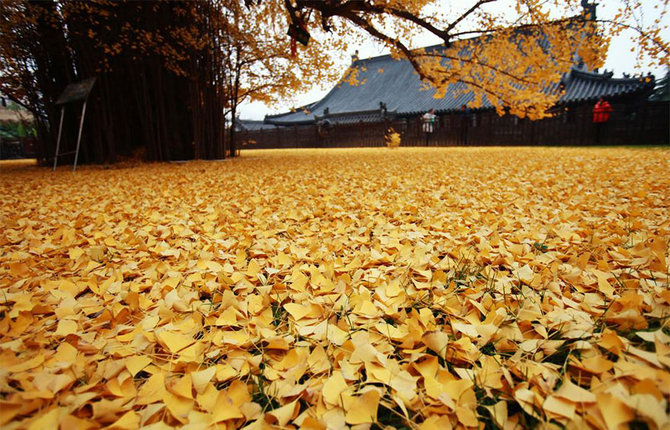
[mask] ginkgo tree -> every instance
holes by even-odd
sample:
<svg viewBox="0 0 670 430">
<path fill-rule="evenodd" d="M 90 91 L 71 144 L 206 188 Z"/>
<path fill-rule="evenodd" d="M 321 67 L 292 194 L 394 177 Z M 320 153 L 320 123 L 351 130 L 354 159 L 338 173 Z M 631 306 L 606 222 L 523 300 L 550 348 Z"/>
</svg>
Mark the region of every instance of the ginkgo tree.
<svg viewBox="0 0 670 430">
<path fill-rule="evenodd" d="M 654 0 L 659 11 L 654 21 L 642 20 L 642 1 L 620 1 L 618 12 L 604 19 L 597 16 L 594 5 L 583 0 L 482 0 L 463 2 L 428 0 L 214 0 L 206 2 L 53 1 L 6 0 L 0 5 L 0 91 L 29 108 L 36 115 L 42 144 L 38 154 L 44 161 L 53 155 L 60 114 L 54 102 L 68 83 L 92 76 L 98 77 L 84 134 L 83 160 L 102 163 L 143 148 L 147 160 L 167 160 L 196 158 L 214 159 L 236 154 L 234 126 L 226 139 L 227 130 L 240 102 L 248 98 L 267 102 L 292 97 L 314 85 L 329 85 L 345 72 L 334 67 L 334 58 L 353 51 L 352 45 L 371 38 L 384 44 L 395 57 L 409 60 L 422 80 L 437 88 L 438 97 L 453 83 L 464 83 L 476 96 L 473 107 L 486 99 L 499 111 L 538 119 L 560 98 L 560 91 L 547 91 L 578 59 L 591 68 L 602 66 L 610 39 L 625 30 L 633 32 L 639 47 L 638 54 L 652 65 L 667 65 L 670 51 L 663 35 L 668 0 Z M 432 34 L 442 45 L 437 49 L 422 49 L 419 35 Z M 65 130 L 75 127 L 76 118 L 70 118 Z M 507 13 L 501 13 L 498 4 L 509 6 Z"/>
<path fill-rule="evenodd" d="M 224 54 L 224 66 L 227 71 L 228 100 L 226 114 L 232 119 L 236 118 L 238 105 L 247 100 L 261 101 L 267 104 L 293 98 L 297 92 L 310 87 L 314 84 L 331 82 L 338 78 L 340 73 L 334 66 L 333 58 L 320 44 L 311 44 L 299 55 L 290 48 L 286 34 L 286 20 L 276 18 L 284 12 L 283 5 L 270 2 L 263 3 L 252 9 L 246 8 L 242 2 L 230 2 L 222 12 L 228 27 L 220 46 Z M 234 155 L 236 151 L 235 127 L 230 127 L 230 154 Z"/>
<path fill-rule="evenodd" d="M 485 96 L 500 114 L 506 112 L 523 117 L 542 118 L 560 97 L 560 91 L 547 91 L 550 84 L 557 83 L 576 61 L 582 62 L 590 69 L 602 67 L 610 40 L 624 31 L 630 31 L 638 48 L 636 54 L 639 62 L 646 61 L 647 66 L 667 66 L 670 62 L 670 48 L 662 33 L 668 29 L 666 18 L 668 0 L 651 1 L 658 12 L 654 19 L 645 21 L 641 1 L 610 2 L 616 13 L 601 19 L 596 14 L 597 4 L 582 0 L 558 0 L 548 1 L 526 0 L 480 0 L 465 2 L 437 0 L 283 0 L 292 24 L 308 31 L 318 28 L 331 33 L 338 39 L 344 39 L 354 29 L 385 44 L 393 56 L 410 61 L 420 78 L 437 89 L 437 97 L 444 95 L 450 83 L 462 83 L 477 96 L 472 107 L 479 106 Z M 443 44 L 439 49 L 415 48 L 417 35 L 432 35 Z M 249 6 L 259 5 L 261 1 L 247 0 Z M 508 9 L 504 14 L 500 7 Z"/>
</svg>

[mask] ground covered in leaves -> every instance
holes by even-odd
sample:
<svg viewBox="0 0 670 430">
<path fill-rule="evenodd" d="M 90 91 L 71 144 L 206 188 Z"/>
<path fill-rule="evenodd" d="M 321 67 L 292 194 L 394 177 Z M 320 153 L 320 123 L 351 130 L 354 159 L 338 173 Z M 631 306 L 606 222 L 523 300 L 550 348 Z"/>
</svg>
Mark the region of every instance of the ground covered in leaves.
<svg viewBox="0 0 670 430">
<path fill-rule="evenodd" d="M 168 428 L 416 428 L 635 428 L 668 429 L 670 388 L 670 291 L 668 287 L 670 223 L 670 154 L 667 150 L 510 148 L 379 149 L 247 151 L 237 160 L 83 168 L 75 173 L 11 164 L 0 164 L 0 426 L 7 429 Z"/>
</svg>

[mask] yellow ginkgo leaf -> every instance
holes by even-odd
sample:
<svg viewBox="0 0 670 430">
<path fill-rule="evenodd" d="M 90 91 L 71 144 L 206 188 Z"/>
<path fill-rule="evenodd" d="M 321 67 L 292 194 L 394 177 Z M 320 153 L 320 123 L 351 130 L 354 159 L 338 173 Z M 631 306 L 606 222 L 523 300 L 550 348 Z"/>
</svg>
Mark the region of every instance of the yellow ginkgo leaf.
<svg viewBox="0 0 670 430">
<path fill-rule="evenodd" d="M 333 405 L 337 405 L 341 404 L 340 396 L 347 388 L 347 384 L 345 380 L 340 371 L 334 371 L 332 375 L 327 379 L 323 387 L 322 394 L 325 401 Z"/>
<path fill-rule="evenodd" d="M 151 358 L 147 356 L 130 356 L 125 361 L 125 365 L 126 367 L 133 377 L 151 363 Z"/>
<path fill-rule="evenodd" d="M 376 422 L 377 418 L 377 413 L 380 400 L 380 395 L 378 391 L 373 389 L 366 392 L 360 396 L 352 397 L 349 405 L 345 405 L 345 418 L 346 422 L 353 425 L 371 423 Z"/>
<path fill-rule="evenodd" d="M 157 338 L 163 346 L 165 346 L 168 351 L 172 353 L 177 353 L 181 351 L 190 345 L 192 345 L 195 341 L 192 337 L 178 333 L 166 331 L 161 331 L 155 334 Z"/>
<path fill-rule="evenodd" d="M 422 336 L 422 340 L 424 344 L 439 356 L 446 360 L 447 348 L 449 341 L 449 337 L 446 333 L 437 331 L 434 331 L 426 333 Z"/>
<path fill-rule="evenodd" d="M 116 421 L 109 426 L 109 429 L 126 430 L 136 429 L 139 427 L 140 419 L 139 415 L 134 411 L 128 411 Z"/>
<path fill-rule="evenodd" d="M 208 385 L 216 373 L 216 369 L 215 365 L 210 367 L 196 372 L 191 373 L 192 382 L 193 386 L 198 393 L 202 393 Z"/>
<path fill-rule="evenodd" d="M 297 400 L 274 410 L 267 412 L 266 417 L 266 421 L 272 424 L 274 424 L 280 427 L 286 427 L 289 422 L 296 417 L 300 409 L 300 405 Z"/>
<path fill-rule="evenodd" d="M 228 420 L 242 418 L 244 417 L 238 406 L 236 406 L 232 398 L 224 390 L 219 392 L 213 413 L 212 420 L 215 423 L 223 422 Z"/>
</svg>

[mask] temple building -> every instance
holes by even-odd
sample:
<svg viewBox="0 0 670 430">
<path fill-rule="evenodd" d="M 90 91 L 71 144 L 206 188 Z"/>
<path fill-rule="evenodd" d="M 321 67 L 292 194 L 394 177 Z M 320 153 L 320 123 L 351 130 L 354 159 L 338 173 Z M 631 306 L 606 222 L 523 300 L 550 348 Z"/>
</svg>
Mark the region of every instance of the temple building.
<svg viewBox="0 0 670 430">
<path fill-rule="evenodd" d="M 346 81 L 338 83 L 322 100 L 295 111 L 266 117 L 264 123 L 279 126 L 289 126 L 315 124 L 327 119 L 333 124 L 369 123 L 392 119 L 417 117 L 432 108 L 437 115 L 460 112 L 462 106 L 474 101 L 474 94 L 464 89 L 465 83 L 451 84 L 444 97 L 435 99 L 435 89 L 426 87 L 407 60 L 395 60 L 389 54 L 367 59 L 355 60 L 350 67 L 358 69 L 359 85 L 352 85 Z M 644 100 L 652 93 L 655 83 L 651 76 L 622 78 L 614 78 L 612 72 L 587 71 L 583 65 L 575 65 L 560 81 L 548 85 L 548 91 L 559 91 L 559 86 L 563 87 L 563 93 L 558 103 L 559 106 L 593 105 L 600 97 L 604 97 L 614 104 L 633 104 Z M 494 110 L 492 106 L 485 98 L 478 111 Z"/>
<path fill-rule="evenodd" d="M 649 99 L 655 88 L 655 79 L 652 75 L 615 77 L 612 71 L 587 70 L 578 55 L 570 70 L 557 82 L 546 82 L 546 92 L 560 92 L 560 99 L 550 111 L 551 118 L 534 121 L 510 115 L 500 116 L 486 98 L 477 109 L 465 109 L 476 97 L 463 83 L 450 84 L 443 98 L 435 98 L 435 89 L 423 83 L 409 61 L 385 55 L 360 60 L 356 55 L 343 77 L 356 73 L 358 83 L 354 86 L 344 77 L 323 99 L 290 112 L 266 116 L 263 123 L 239 121 L 243 142 L 259 148 L 295 147 L 383 146 L 386 132 L 391 128 L 402 134 L 402 145 L 577 145 L 600 144 L 668 144 L 668 103 Z M 607 125 L 594 129 L 592 113 L 595 103 L 602 97 L 606 98 L 613 109 Z M 437 116 L 436 126 L 430 136 L 426 136 L 421 126 L 421 116 L 432 108 Z M 594 5 L 585 3 L 585 15 L 595 17 Z M 438 54 L 443 44 L 425 48 Z M 472 39 L 485 44 L 484 38 Z"/>
</svg>

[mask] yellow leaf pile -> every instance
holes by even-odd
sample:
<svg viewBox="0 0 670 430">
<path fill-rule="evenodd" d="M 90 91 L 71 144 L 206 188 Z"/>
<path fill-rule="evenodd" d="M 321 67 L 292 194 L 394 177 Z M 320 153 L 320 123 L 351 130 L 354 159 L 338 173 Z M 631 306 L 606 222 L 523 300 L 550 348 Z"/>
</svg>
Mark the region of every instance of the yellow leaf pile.
<svg viewBox="0 0 670 430">
<path fill-rule="evenodd" d="M 393 128 L 389 128 L 386 135 L 385 136 L 385 143 L 388 148 L 393 149 L 399 147 L 401 143 L 401 135 L 394 130 Z"/>
<path fill-rule="evenodd" d="M 427 429 L 521 427 L 617 429 L 644 422 L 651 429 L 669 429 L 670 365 L 670 296 L 668 267 L 670 230 L 670 159 L 668 151 L 617 149 L 520 148 L 405 148 L 380 152 L 374 149 L 248 151 L 236 160 L 82 169 L 75 173 L 0 164 L 0 427 L 33 429 L 232 428 L 289 428 L 322 429 L 407 427 Z"/>
</svg>

